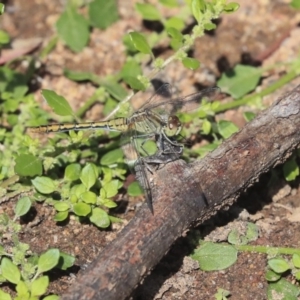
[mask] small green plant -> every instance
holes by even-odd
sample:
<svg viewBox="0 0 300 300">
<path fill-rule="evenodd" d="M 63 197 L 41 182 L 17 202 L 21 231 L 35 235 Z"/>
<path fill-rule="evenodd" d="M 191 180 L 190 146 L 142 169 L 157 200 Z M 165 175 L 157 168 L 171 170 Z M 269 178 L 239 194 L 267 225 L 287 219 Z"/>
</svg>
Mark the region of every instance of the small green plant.
<svg viewBox="0 0 300 300">
<path fill-rule="evenodd" d="M 7 214 L 0 214 L 0 224 L 1 232 L 6 232 L 6 238 L 2 237 L 2 241 L 0 247 L 0 283 L 4 283 L 7 282 L 15 286 L 16 296 L 14 299 L 35 299 L 46 294 L 49 283 L 49 277 L 45 273 L 54 268 L 65 270 L 73 265 L 75 258 L 56 249 L 50 249 L 39 255 L 32 253 L 28 244 L 20 242 L 18 238 L 18 234 L 22 227 L 16 222 L 19 217 L 26 215 L 31 206 L 31 200 L 27 197 L 21 197 L 17 203 L 14 210 L 15 216 L 11 220 Z M 0 299 L 12 299 L 10 295 L 2 290 L 0 290 Z M 42 299 L 52 300 L 59 299 L 54 295 L 50 295 Z M 9 235 L 10 239 L 6 239 Z"/>
<path fill-rule="evenodd" d="M 269 282 L 268 289 L 268 299 L 276 299 L 275 295 L 279 292 L 282 296 L 281 299 L 296 299 L 296 297 L 300 295 L 300 288 L 283 278 L 287 274 L 292 274 L 298 282 L 300 279 L 300 250 L 298 249 L 277 247 L 261 246 L 254 246 L 248 245 L 249 242 L 254 241 L 258 238 L 258 227 L 252 223 L 247 223 L 246 229 L 244 233 L 234 230 L 231 231 L 228 236 L 228 243 L 216 244 L 218 243 L 200 241 L 200 247 L 195 249 L 191 257 L 197 261 L 198 261 L 200 268 L 205 271 L 209 271 L 222 270 L 227 268 L 234 264 L 237 260 L 238 252 L 252 252 L 263 253 L 269 256 L 268 263 L 268 269 L 265 276 L 266 280 Z M 284 259 L 281 255 L 292 255 L 292 259 L 288 260 Z"/>
<path fill-rule="evenodd" d="M 230 292 L 221 288 L 218 288 L 218 290 L 216 294 L 215 295 L 215 299 L 218 300 L 227 300 L 230 295 L 231 295 Z"/>
</svg>

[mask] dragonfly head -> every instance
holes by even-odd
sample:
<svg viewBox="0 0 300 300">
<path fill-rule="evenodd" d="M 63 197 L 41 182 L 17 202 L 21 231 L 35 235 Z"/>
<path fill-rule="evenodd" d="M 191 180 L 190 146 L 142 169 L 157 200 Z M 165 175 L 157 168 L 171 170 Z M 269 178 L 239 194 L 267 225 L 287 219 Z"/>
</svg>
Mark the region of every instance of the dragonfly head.
<svg viewBox="0 0 300 300">
<path fill-rule="evenodd" d="M 182 125 L 178 117 L 176 116 L 171 116 L 168 118 L 168 122 L 167 125 L 165 129 L 165 133 L 168 137 L 177 136 L 180 132 L 182 128 Z"/>
</svg>

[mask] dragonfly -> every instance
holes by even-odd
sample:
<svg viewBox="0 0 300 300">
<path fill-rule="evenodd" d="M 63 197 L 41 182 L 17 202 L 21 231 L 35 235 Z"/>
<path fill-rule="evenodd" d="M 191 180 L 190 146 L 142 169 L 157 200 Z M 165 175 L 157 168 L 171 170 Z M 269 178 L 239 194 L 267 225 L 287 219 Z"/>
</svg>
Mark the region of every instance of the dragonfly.
<svg viewBox="0 0 300 300">
<path fill-rule="evenodd" d="M 153 214 L 153 210 L 151 189 L 147 175 L 147 170 L 153 173 L 152 165 L 166 164 L 179 158 L 183 150 L 183 145 L 177 142 L 176 138 L 178 137 L 182 128 L 182 124 L 179 119 L 175 114 L 179 111 L 183 111 L 191 104 L 199 104 L 204 97 L 211 101 L 219 91 L 218 87 L 209 88 L 182 98 L 173 98 L 171 84 L 165 83 L 157 90 L 155 94 L 151 97 L 137 110 L 128 117 L 120 117 L 105 121 L 80 123 L 72 123 L 44 125 L 29 128 L 31 132 L 40 133 L 63 132 L 74 130 L 74 131 L 85 130 L 95 130 L 100 129 L 108 131 L 112 131 L 123 132 L 124 140 L 128 141 L 127 152 L 132 154 L 127 156 L 131 157 L 128 161 L 133 158 L 134 162 L 134 168 L 137 175 L 137 179 L 144 190 L 147 204 Z M 157 152 L 150 156 L 144 146 L 148 140 L 154 140 L 157 146 Z M 139 147 L 138 140 L 142 141 Z"/>
</svg>

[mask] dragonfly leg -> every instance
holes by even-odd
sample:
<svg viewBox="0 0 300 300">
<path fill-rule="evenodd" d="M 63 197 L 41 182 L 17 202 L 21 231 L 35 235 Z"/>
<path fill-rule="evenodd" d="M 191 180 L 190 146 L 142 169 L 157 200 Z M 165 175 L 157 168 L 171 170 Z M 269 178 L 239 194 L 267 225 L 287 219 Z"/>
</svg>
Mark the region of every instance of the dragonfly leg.
<svg viewBox="0 0 300 300">
<path fill-rule="evenodd" d="M 162 130 L 162 132 L 158 137 L 157 143 L 159 148 L 162 152 L 164 154 L 180 154 L 182 153 L 184 148 L 183 144 L 176 142 L 178 141 L 172 141 Z M 165 144 L 163 139 L 169 143 L 168 147 L 165 147 Z M 169 146 L 172 145 L 171 147 Z M 172 147 L 173 146 L 175 147 Z"/>
</svg>

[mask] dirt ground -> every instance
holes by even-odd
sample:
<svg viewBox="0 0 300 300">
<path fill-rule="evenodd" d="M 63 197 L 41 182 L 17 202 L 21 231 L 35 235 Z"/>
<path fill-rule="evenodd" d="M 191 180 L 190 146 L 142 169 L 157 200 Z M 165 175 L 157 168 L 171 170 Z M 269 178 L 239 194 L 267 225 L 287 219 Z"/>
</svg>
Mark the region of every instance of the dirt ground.
<svg viewBox="0 0 300 300">
<path fill-rule="evenodd" d="M 173 63 L 157 77 L 171 83 L 184 95 L 191 93 L 198 87 L 215 85 L 221 73 L 239 63 L 267 66 L 275 63 L 293 60 L 299 55 L 300 35 L 300 13 L 290 8 L 287 0 L 251 0 L 237 0 L 241 7 L 236 13 L 222 16 L 214 33 L 206 35 L 197 41 L 193 52 L 194 57 L 201 61 L 201 68 L 195 72 L 183 68 L 180 63 Z M 228 269 L 217 272 L 202 272 L 188 256 L 191 252 L 189 237 L 182 237 L 174 245 L 170 251 L 133 294 L 133 299 L 213 299 L 219 287 L 230 291 L 232 300 L 243 299 L 266 299 L 267 283 L 265 279 L 266 256 L 254 253 L 239 254 L 237 263 Z M 79 84 L 66 79 L 62 73 L 64 67 L 77 71 L 89 71 L 101 76 L 114 74 L 125 61 L 124 47 L 122 43 L 122 37 L 128 30 L 147 31 L 141 18 L 133 9 L 134 1 L 119 1 L 120 20 L 105 31 L 93 30 L 89 44 L 80 54 L 73 54 L 60 41 L 45 63 L 47 72 L 39 78 L 41 87 L 51 89 L 62 95 L 71 102 L 74 109 L 80 107 L 93 93 L 95 87 L 88 83 Z M 242 220 L 253 220 L 261 227 L 260 238 L 253 244 L 300 248 L 300 215 L 297 209 L 300 205 L 300 192 L 299 181 L 289 185 L 283 181 L 271 190 L 266 186 L 271 174 L 265 174 L 261 181 L 245 194 L 231 210 L 219 214 L 204 225 L 193 230 L 205 236 L 209 234 L 213 236 L 215 229 L 224 226 L 234 227 Z M 118 215 L 125 220 L 123 225 L 116 224 L 110 230 L 100 230 L 89 224 L 79 224 L 74 218 L 65 224 L 56 224 L 53 220 L 54 212 L 51 208 L 37 204 L 32 215 L 24 226 L 21 239 L 31 245 L 32 251 L 39 253 L 51 247 L 56 247 L 63 251 L 76 256 L 76 266 L 69 272 L 51 272 L 50 292 L 61 295 L 76 281 L 76 277 L 103 249 L 109 243 L 134 215 L 134 211 Z M 7 11 L 2 18 L 0 25 L 17 42 L 29 43 L 38 38 L 46 45 L 55 31 L 54 24 L 64 8 L 64 1 L 28 0 L 9 0 L 5 2 Z M 279 78 L 284 70 L 279 68 L 265 73 L 260 86 L 265 86 Z M 300 83 L 299 78 L 265 99 L 263 103 L 269 104 L 283 93 L 292 89 Z M 221 117 L 232 121 L 241 126 L 241 112 L 236 110 L 227 112 Z M 86 115 L 86 119 L 97 120 L 101 113 L 101 105 L 96 105 Z M 40 90 L 36 90 L 36 98 L 45 109 L 49 109 L 41 101 Z M 8 203 L 4 210 L 8 211 L 12 209 L 14 203 Z M 247 209 L 246 218 L 236 212 Z M 29 225 L 37 219 L 41 220 L 37 227 Z M 167 49 L 161 55 L 166 58 L 171 53 Z M 164 12 L 168 16 L 166 8 Z"/>
</svg>

